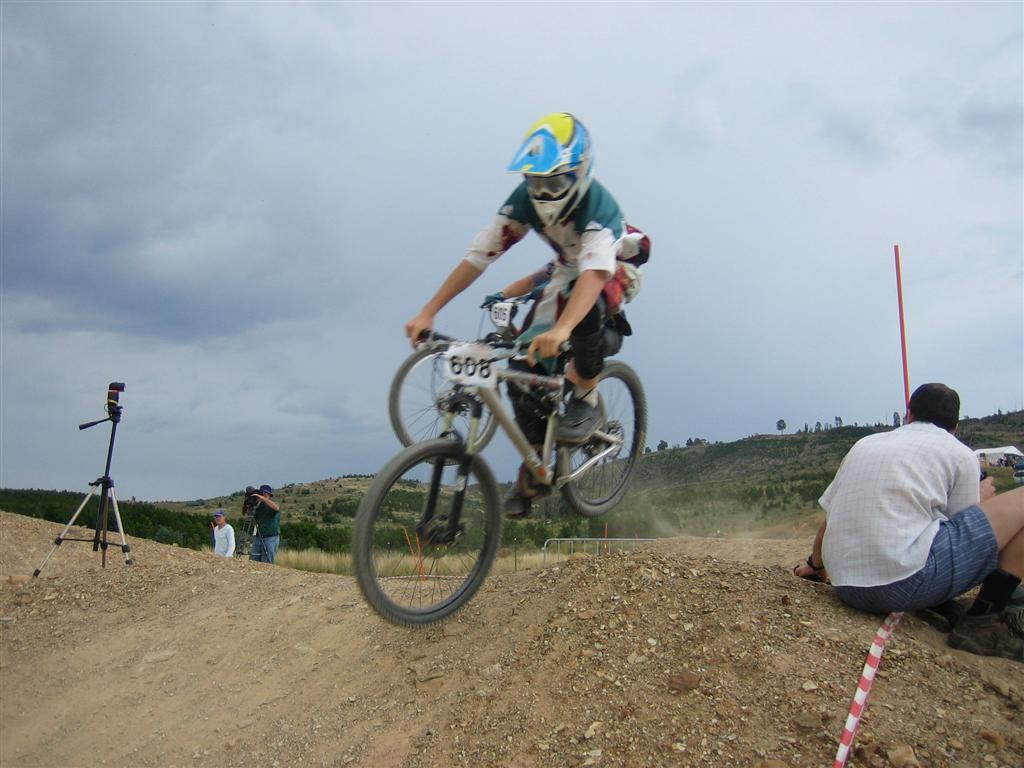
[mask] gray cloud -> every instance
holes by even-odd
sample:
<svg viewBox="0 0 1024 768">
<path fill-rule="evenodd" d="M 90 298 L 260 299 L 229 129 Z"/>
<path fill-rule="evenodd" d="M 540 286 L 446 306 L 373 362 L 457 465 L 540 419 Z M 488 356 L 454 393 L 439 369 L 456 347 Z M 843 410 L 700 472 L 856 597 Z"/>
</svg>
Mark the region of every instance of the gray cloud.
<svg viewBox="0 0 1024 768">
<path fill-rule="evenodd" d="M 597 173 L 655 244 L 645 288 L 628 312 L 637 332 L 622 354 L 643 376 L 651 404 L 652 440 L 730 439 L 841 415 L 847 422 L 890 419 L 902 396 L 891 248 L 902 241 L 913 380 L 949 380 L 972 413 L 1022 407 L 1020 62 L 1019 6 L 783 6 L 605 5 L 546 7 L 545 22 L 524 33 L 522 7 L 498 4 L 80 4 L 2 4 L 0 400 L 0 484 L 75 487 L 95 475 L 99 437 L 69 434 L 97 411 L 107 381 L 126 380 L 126 419 L 115 470 L 125 493 L 153 499 L 216 495 L 260 480 L 275 484 L 378 469 L 397 446 L 386 420 L 385 394 L 392 373 L 408 350 L 401 331 L 516 183 L 503 169 L 527 125 L 544 112 L 569 108 L 585 120 L 594 135 Z M 507 255 L 438 318 L 445 331 L 472 336 L 480 326 L 479 297 L 547 260 L 544 244 L 531 237 Z M 516 463 L 499 441 L 491 459 L 502 476 Z"/>
<path fill-rule="evenodd" d="M 821 109 L 816 116 L 815 129 L 816 136 L 829 144 L 841 155 L 847 155 L 849 162 L 864 162 L 874 164 L 884 162 L 888 155 L 881 140 L 876 134 L 871 122 L 854 114 L 839 110 Z"/>
<path fill-rule="evenodd" d="M 952 142 L 966 145 L 979 160 L 1011 178 L 1019 177 L 1021 168 L 1024 163 L 1022 121 L 1024 114 L 1024 92 L 1018 87 L 1017 97 L 994 103 L 970 103 L 963 105 L 956 117 L 956 121 L 949 136 Z"/>
</svg>

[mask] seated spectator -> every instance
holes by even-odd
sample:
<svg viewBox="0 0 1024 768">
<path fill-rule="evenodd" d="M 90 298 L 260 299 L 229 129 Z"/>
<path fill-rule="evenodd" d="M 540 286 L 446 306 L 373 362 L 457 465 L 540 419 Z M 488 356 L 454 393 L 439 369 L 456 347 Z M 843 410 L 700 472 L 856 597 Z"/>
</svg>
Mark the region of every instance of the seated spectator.
<svg viewBox="0 0 1024 768">
<path fill-rule="evenodd" d="M 871 435 L 858 441 L 844 459 L 833 481 L 819 501 L 827 513 L 806 566 L 799 566 L 794 572 L 803 577 L 827 574 L 840 599 L 854 608 L 875 613 L 903 612 L 938 606 L 981 584 L 980 594 L 947 638 L 950 646 L 977 654 L 999 656 L 1024 661 L 1024 610 L 1007 607 L 1024 574 L 1024 487 L 982 500 L 977 458 L 954 434 L 959 420 L 959 396 L 944 384 L 924 384 L 912 394 L 905 425 L 889 432 Z"/>
</svg>

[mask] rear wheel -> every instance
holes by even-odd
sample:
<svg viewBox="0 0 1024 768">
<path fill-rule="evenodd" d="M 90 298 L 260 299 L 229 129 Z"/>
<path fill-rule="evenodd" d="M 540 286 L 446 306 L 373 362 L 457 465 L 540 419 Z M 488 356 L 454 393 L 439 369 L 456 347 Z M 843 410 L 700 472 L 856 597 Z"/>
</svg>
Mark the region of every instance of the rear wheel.
<svg viewBox="0 0 1024 768">
<path fill-rule="evenodd" d="M 604 418 L 604 427 L 588 441 L 579 445 L 559 448 L 560 476 L 570 475 L 598 456 L 595 462 L 578 478 L 562 486 L 561 493 L 570 507 L 583 517 L 596 517 L 604 514 L 617 505 L 625 493 L 646 441 L 647 407 L 642 385 L 636 373 L 624 363 L 615 361 L 606 363 L 599 377 L 598 389 Z M 601 432 L 609 437 L 602 439 Z"/>
<path fill-rule="evenodd" d="M 394 457 L 376 476 L 359 507 L 353 531 L 352 554 L 357 581 L 367 601 L 383 618 L 400 625 L 425 625 L 445 619 L 465 605 L 480 587 L 496 554 L 501 537 L 502 517 L 497 485 L 489 466 L 478 456 L 472 457 L 466 478 L 459 478 L 459 467 L 464 455 L 462 444 L 445 438 L 412 445 Z M 461 499 L 457 526 L 452 522 Z"/>
<path fill-rule="evenodd" d="M 399 368 L 393 379 L 389 393 L 388 406 L 390 420 L 395 434 L 405 446 L 439 437 L 444 428 L 446 411 L 454 414 L 452 425 L 462 438 L 467 438 L 470 419 L 471 403 L 466 393 L 455 390 L 444 374 L 443 351 L 434 346 L 421 348 L 408 357 Z M 497 425 L 490 411 L 484 407 L 480 423 L 476 448 L 477 453 L 483 449 L 494 435 Z"/>
</svg>

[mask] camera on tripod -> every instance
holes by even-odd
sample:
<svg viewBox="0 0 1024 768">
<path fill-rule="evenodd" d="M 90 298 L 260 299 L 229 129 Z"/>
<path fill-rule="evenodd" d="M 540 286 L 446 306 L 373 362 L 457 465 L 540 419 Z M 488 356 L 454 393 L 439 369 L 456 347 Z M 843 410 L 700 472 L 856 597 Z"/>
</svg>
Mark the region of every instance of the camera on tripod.
<svg viewBox="0 0 1024 768">
<path fill-rule="evenodd" d="M 122 408 L 119 402 L 120 394 L 125 391 L 125 384 L 121 382 L 111 382 L 108 386 L 106 405 L 107 417 L 78 425 L 79 430 L 87 429 L 108 421 L 112 423 L 103 476 L 88 484 L 92 487 L 61 533 L 56 538 L 53 547 L 33 574 L 33 578 L 38 577 L 42 569 L 56 550 L 65 540 L 92 542 L 94 551 L 102 549 L 102 566 L 105 567 L 108 544 L 108 503 L 112 509 L 116 525 L 115 531 L 120 535 L 121 549 L 124 554 L 126 565 L 132 565 L 133 561 L 129 555 L 131 549 L 126 539 L 110 472 L 116 430 L 121 418 Z M 99 490 L 99 510 L 96 517 L 95 532 L 92 540 L 67 537 L 68 532 L 91 498 Z"/>
<path fill-rule="evenodd" d="M 245 490 L 245 494 L 243 500 L 243 515 L 250 517 L 254 514 L 256 509 L 262 501 L 259 495 L 259 489 L 249 485 Z"/>
<path fill-rule="evenodd" d="M 121 382 L 112 382 L 108 385 L 107 402 L 106 407 L 109 418 L 115 421 L 119 421 L 122 408 L 119 403 L 119 394 L 125 391 L 125 384 Z"/>
</svg>

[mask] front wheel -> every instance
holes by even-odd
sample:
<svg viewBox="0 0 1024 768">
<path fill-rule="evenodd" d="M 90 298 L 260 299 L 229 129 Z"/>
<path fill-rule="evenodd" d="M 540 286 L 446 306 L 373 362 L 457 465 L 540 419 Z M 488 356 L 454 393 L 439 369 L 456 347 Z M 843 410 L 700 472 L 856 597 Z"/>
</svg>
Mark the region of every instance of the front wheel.
<svg viewBox="0 0 1024 768">
<path fill-rule="evenodd" d="M 467 438 L 471 406 L 470 402 L 459 398 L 444 373 L 443 349 L 434 346 L 417 349 L 404 361 L 395 374 L 389 392 L 388 405 L 389 415 L 394 432 L 404 446 L 440 437 L 448 413 L 454 414 L 453 425 L 463 438 Z M 489 409 L 483 408 L 475 451 L 480 452 L 494 435 L 497 425 Z"/>
<path fill-rule="evenodd" d="M 368 603 L 384 618 L 399 625 L 418 626 L 441 621 L 463 607 L 478 590 L 491 566 L 501 539 L 502 517 L 497 483 L 488 465 L 478 455 L 469 460 L 467 476 L 458 476 L 465 456 L 461 442 L 440 438 L 410 446 L 395 456 L 374 478 L 358 509 L 352 537 L 352 555 L 357 582 Z"/>
<path fill-rule="evenodd" d="M 561 486 L 562 496 L 571 508 L 583 517 L 596 517 L 606 513 L 619 503 L 625 493 L 645 444 L 647 423 L 647 405 L 642 385 L 635 371 L 622 362 L 615 361 L 606 363 L 599 377 L 598 390 L 605 424 L 597 435 L 583 444 L 559 448 L 559 475 L 564 477 L 580 470 L 588 462 L 600 457 L 576 479 Z"/>
</svg>

